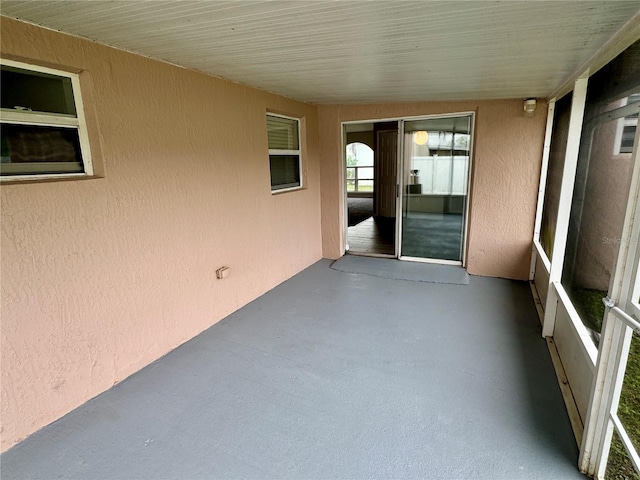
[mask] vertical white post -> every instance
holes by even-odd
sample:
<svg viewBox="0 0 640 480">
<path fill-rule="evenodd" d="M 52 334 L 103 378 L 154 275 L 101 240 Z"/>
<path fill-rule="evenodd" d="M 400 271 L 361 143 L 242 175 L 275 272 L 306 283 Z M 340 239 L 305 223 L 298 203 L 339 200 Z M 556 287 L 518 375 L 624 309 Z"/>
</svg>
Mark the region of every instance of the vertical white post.
<svg viewBox="0 0 640 480">
<path fill-rule="evenodd" d="M 537 201 L 536 214 L 534 228 L 533 242 L 539 242 L 539 238 L 542 220 L 548 168 L 551 140 L 552 136 L 555 106 L 555 98 L 549 101 L 542 160 L 540 175 L 538 196 Z M 535 245 L 532 245 L 532 251 L 529 280 L 533 281 L 534 279 L 537 254 Z"/>
<path fill-rule="evenodd" d="M 551 337 L 554 331 L 558 298 L 555 284 L 560 284 L 566 246 L 573 192 L 577 167 L 581 133 L 585 106 L 588 77 L 588 70 L 576 81 L 574 86 L 564 166 L 557 217 L 556 227 L 549 279 L 549 285 L 545 309 L 545 319 L 542 331 L 542 337 Z"/>
</svg>

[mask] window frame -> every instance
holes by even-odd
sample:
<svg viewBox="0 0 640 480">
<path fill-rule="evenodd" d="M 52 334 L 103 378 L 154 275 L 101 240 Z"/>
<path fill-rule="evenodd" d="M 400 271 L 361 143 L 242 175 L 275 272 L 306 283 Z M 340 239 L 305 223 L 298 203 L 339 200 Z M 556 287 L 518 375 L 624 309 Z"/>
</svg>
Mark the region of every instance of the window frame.
<svg viewBox="0 0 640 480">
<path fill-rule="evenodd" d="M 26 125 L 65 128 L 77 130 L 83 168 L 83 172 L 40 173 L 32 174 L 23 173 L 0 175 L 0 183 L 9 182 L 90 177 L 94 176 L 94 167 L 90 149 L 88 133 L 84 111 L 79 74 L 12 60 L 0 57 L 0 65 L 17 68 L 30 72 L 42 73 L 67 78 L 71 81 L 72 92 L 76 115 L 29 111 L 0 108 L 0 124 Z"/>
<path fill-rule="evenodd" d="M 294 186 L 274 189 L 274 185 L 270 182 L 271 194 L 276 194 L 303 189 L 302 151 L 302 139 L 301 118 L 294 117 L 267 111 L 266 116 L 268 123 L 268 117 L 273 117 L 282 118 L 295 121 L 297 125 L 298 149 L 274 149 L 268 148 L 269 164 L 269 171 L 271 175 L 271 156 L 287 155 L 292 156 L 297 156 L 298 160 L 297 164 L 298 166 L 299 184 Z M 268 145 L 268 128 L 267 130 L 267 147 Z"/>
<path fill-rule="evenodd" d="M 630 314 L 640 321 L 640 232 L 640 195 L 636 200 L 635 208 L 632 219 L 632 225 L 631 237 L 629 242 L 630 248 L 635 248 L 635 258 L 633 264 L 633 271 L 629 273 L 631 277 L 630 288 L 626 309 Z M 635 151 L 631 154 L 637 157 L 631 161 L 637 161 L 640 154 L 640 129 L 636 129 L 636 134 L 634 142 Z"/>
<path fill-rule="evenodd" d="M 640 320 L 640 259 L 636 263 L 636 277 L 634 287 L 632 291 L 632 295 L 630 299 L 630 304 L 628 308 L 636 318 L 636 319 Z"/>
<path fill-rule="evenodd" d="M 628 146 L 623 148 L 622 144 L 624 129 L 630 126 L 637 130 L 638 121 L 638 117 L 627 116 L 619 119 L 618 121 L 614 143 L 614 155 L 621 155 L 633 153 L 633 149 L 627 150 Z M 631 103 L 637 103 L 640 99 L 640 94 L 636 93 L 626 97 L 620 107 L 628 105 L 631 99 Z"/>
</svg>

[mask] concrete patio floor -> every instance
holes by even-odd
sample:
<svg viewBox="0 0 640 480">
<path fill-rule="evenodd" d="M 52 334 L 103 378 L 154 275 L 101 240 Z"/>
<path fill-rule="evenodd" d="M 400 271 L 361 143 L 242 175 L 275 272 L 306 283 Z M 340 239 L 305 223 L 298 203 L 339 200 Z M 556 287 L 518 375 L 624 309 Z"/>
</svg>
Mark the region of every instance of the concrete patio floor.
<svg viewBox="0 0 640 480">
<path fill-rule="evenodd" d="M 322 260 L 233 314 L 159 360 L 4 453 L 1 458 L 2 479 L 72 478 L 85 479 L 363 479 L 583 479 L 576 467 L 578 452 L 527 283 L 472 276 L 469 285 L 451 285 L 397 280 L 333 271 L 329 260 Z"/>
</svg>

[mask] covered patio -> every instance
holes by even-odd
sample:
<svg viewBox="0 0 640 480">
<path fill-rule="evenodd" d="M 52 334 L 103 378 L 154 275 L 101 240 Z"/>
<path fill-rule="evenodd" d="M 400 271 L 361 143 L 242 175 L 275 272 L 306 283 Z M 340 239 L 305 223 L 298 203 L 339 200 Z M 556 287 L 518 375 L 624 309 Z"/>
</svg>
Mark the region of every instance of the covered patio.
<svg viewBox="0 0 640 480">
<path fill-rule="evenodd" d="M 1 11 L 0 311 L 0 448 L 3 479 L 44 478 L 187 478 L 427 478 L 582 478 L 580 472 L 599 480 L 626 480 L 640 476 L 640 343 L 640 266 L 640 14 L 638 2 L 406 1 L 225 1 L 101 2 L 4 0 Z M 363 223 L 349 219 L 349 198 L 372 198 Z M 370 262 L 359 273 L 332 263 L 346 259 Z M 356 156 L 356 142 L 370 148 L 373 157 Z M 439 267 L 456 274 L 419 273 Z"/>
</svg>

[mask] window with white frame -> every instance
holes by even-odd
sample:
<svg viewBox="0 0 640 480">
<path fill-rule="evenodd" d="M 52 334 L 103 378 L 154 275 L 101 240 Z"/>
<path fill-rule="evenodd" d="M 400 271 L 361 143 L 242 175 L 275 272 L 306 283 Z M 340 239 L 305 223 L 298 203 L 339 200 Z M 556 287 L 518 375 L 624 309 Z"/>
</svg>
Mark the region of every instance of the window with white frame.
<svg viewBox="0 0 640 480">
<path fill-rule="evenodd" d="M 640 258 L 637 263 L 636 270 L 636 278 L 631 297 L 632 310 L 638 320 L 640 320 Z"/>
<path fill-rule="evenodd" d="M 267 126 L 271 184 L 271 192 L 279 192 L 302 187 L 300 139 L 300 123 L 299 119 L 268 113 L 267 118 Z"/>
<path fill-rule="evenodd" d="M 80 93 L 79 77 L 75 74 L 8 60 L 0 59 L 1 103 L 0 107 L 1 139 L 0 178 L 6 180 L 32 179 L 65 176 L 84 176 L 93 174 Z"/>
<path fill-rule="evenodd" d="M 634 140 L 638 122 L 638 113 L 634 113 L 618 120 L 618 124 L 615 142 L 615 154 L 632 153 Z M 621 106 L 640 103 L 640 94 L 636 93 L 627 97 L 621 102 Z"/>
<path fill-rule="evenodd" d="M 375 177 L 374 158 L 374 153 L 373 149 L 364 143 L 356 142 L 352 142 L 347 145 L 346 150 L 346 181 L 348 193 L 356 194 L 373 195 L 373 190 Z"/>
</svg>

